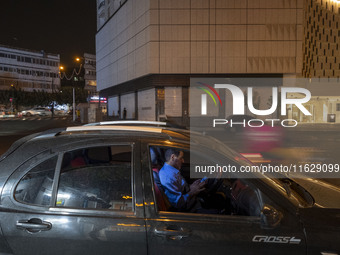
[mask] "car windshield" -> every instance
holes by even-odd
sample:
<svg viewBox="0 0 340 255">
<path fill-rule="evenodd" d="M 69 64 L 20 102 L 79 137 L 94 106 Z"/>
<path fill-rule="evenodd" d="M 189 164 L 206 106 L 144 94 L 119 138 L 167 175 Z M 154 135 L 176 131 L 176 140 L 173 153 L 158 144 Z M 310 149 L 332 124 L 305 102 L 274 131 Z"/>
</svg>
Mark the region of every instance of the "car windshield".
<svg viewBox="0 0 340 255">
<path fill-rule="evenodd" d="M 314 203 L 314 199 L 312 195 L 302 186 L 293 180 L 285 177 L 287 176 L 282 176 L 282 178 L 273 178 L 273 176 L 269 176 L 264 174 L 258 173 L 251 173 L 251 175 L 247 174 L 247 178 L 268 178 L 275 182 L 275 183 L 281 187 L 281 190 L 284 190 L 288 197 L 293 196 L 298 199 L 300 204 L 305 207 L 311 207 Z M 199 144 L 204 144 L 208 148 L 218 152 L 221 156 L 225 156 L 232 160 L 236 163 L 240 165 L 254 165 L 244 157 L 216 139 L 211 137 L 201 136 L 196 138 L 191 137 L 193 142 L 195 140 L 199 141 Z"/>
<path fill-rule="evenodd" d="M 301 202 L 303 206 L 313 206 L 314 202 L 314 199 L 312 195 L 302 186 L 293 180 L 289 178 L 274 178 L 272 179 L 280 185 L 280 186 L 284 188 L 288 196 L 294 195 L 294 197 L 298 198 L 300 202 Z"/>
</svg>

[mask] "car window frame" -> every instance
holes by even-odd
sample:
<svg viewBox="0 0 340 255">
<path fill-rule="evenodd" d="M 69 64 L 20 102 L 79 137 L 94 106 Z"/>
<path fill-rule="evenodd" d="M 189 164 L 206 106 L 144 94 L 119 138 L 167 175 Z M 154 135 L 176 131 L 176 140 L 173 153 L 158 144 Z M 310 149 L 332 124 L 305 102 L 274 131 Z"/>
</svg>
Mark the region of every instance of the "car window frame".
<svg viewBox="0 0 340 255">
<path fill-rule="evenodd" d="M 59 155 L 57 154 L 53 154 L 49 157 L 46 157 L 39 160 L 34 164 L 30 165 L 29 163 L 29 168 L 24 169 L 26 170 L 19 171 L 20 173 L 19 181 L 14 181 L 14 183 L 12 186 L 10 194 L 11 194 L 11 198 L 15 204 L 21 205 L 25 205 L 25 207 L 29 207 L 48 208 L 51 204 L 53 193 L 53 188 L 54 180 L 56 176 L 56 168 L 58 164 L 59 160 Z M 19 184 L 28 173 L 33 169 L 40 164 L 53 158 L 57 156 L 56 166 L 54 169 L 53 181 L 52 186 L 52 192 L 51 196 L 50 205 L 48 206 L 44 205 L 32 204 L 19 201 L 15 198 L 15 192 Z M 17 170 L 22 170 L 19 168 L 25 168 L 25 164 L 29 162 L 29 160 L 26 161 L 26 162 L 17 168 L 14 172 L 15 175 L 17 172 Z M 7 185 L 7 184 L 8 183 L 4 184 Z"/>
<path fill-rule="evenodd" d="M 53 200 L 54 202 L 50 209 L 53 211 L 58 211 L 57 209 L 61 208 L 67 211 L 68 212 L 78 212 L 79 210 L 92 211 L 110 211 L 123 213 L 130 214 L 134 214 L 135 210 L 136 203 L 134 203 L 135 194 L 134 189 L 134 182 L 135 184 L 134 177 L 135 177 L 134 170 L 134 164 L 135 160 L 134 153 L 134 144 L 132 143 L 124 143 L 114 144 L 108 143 L 110 144 L 102 144 L 98 146 L 94 145 L 81 147 L 66 151 L 62 152 L 60 156 L 61 157 L 58 161 L 57 165 L 60 163 L 59 167 L 57 167 L 56 172 L 56 176 L 58 177 L 57 181 L 53 181 L 53 191 L 51 201 Z M 62 162 L 65 154 L 68 152 L 80 149 L 99 147 L 103 147 L 116 146 L 131 146 L 131 181 L 132 209 L 131 211 L 121 211 L 109 209 L 98 209 L 78 208 L 64 207 L 60 207 L 56 206 L 57 197 L 58 193 L 58 189 L 60 181 Z"/>
<path fill-rule="evenodd" d="M 260 217 L 254 216 L 229 215 L 209 214 L 197 213 L 185 212 L 163 211 L 158 211 L 157 201 L 155 195 L 154 181 L 153 177 L 151 161 L 150 152 L 150 147 L 154 146 L 163 147 L 172 147 L 185 150 L 190 150 L 190 145 L 177 142 L 171 142 L 171 144 L 164 141 L 163 142 L 159 141 L 158 142 L 152 141 L 154 142 L 144 142 L 144 147 L 147 151 L 148 157 L 147 159 L 148 171 L 147 175 L 150 179 L 151 183 L 151 196 L 154 201 L 148 204 L 153 204 L 151 211 L 146 210 L 146 217 L 150 217 L 150 218 L 155 220 L 159 219 L 160 220 L 168 218 L 181 221 L 182 220 L 200 222 L 208 221 L 235 222 L 255 224 L 260 225 L 261 221 Z M 149 191 L 145 191 L 145 193 Z"/>
<path fill-rule="evenodd" d="M 137 163 L 136 156 L 139 152 L 139 142 L 133 141 L 122 142 L 120 141 L 112 141 L 88 143 L 83 141 L 78 145 L 64 145 L 57 149 L 49 149 L 38 154 L 30 158 L 24 162 L 16 169 L 13 172 L 7 180 L 4 186 L 4 191 L 1 196 L 1 201 L 3 201 L 5 197 L 9 197 L 8 201 L 2 204 L 6 207 L 21 210 L 29 210 L 33 213 L 37 213 L 41 212 L 48 213 L 62 213 L 60 214 L 68 213 L 80 215 L 103 216 L 107 215 L 116 216 L 137 216 L 137 210 L 136 177 L 136 169 L 138 168 Z M 117 145 L 126 145 L 131 146 L 131 181 L 132 203 L 132 211 L 121 211 L 109 209 L 65 208 L 55 206 L 62 162 L 64 154 L 70 151 L 84 148 L 108 146 L 114 146 Z M 15 197 L 15 191 L 18 185 L 28 172 L 41 163 L 54 157 L 57 156 L 57 162 L 55 168 L 54 177 L 52 187 L 52 194 L 49 206 L 38 205 L 30 204 L 18 201 Z M 31 160 L 35 160 L 37 158 L 33 165 Z"/>
<path fill-rule="evenodd" d="M 176 148 L 188 151 L 190 151 L 190 144 L 172 143 L 171 144 L 164 142 L 152 142 L 148 143 L 147 141 L 146 146 L 148 157 L 148 164 L 149 170 L 148 168 L 150 178 L 152 185 L 152 194 L 154 206 L 153 217 L 161 218 L 165 217 L 169 217 L 180 220 L 185 215 L 186 218 L 195 218 L 195 220 L 203 221 L 208 219 L 213 220 L 237 221 L 244 222 L 249 221 L 253 223 L 260 224 L 261 220 L 260 216 L 235 215 L 211 214 L 196 213 L 186 212 L 164 211 L 158 210 L 157 200 L 155 192 L 154 181 L 152 170 L 151 158 L 150 151 L 150 147 Z M 257 187 L 252 187 L 257 190 L 254 190 L 259 197 L 263 192 L 260 188 L 256 186 Z M 262 199 L 260 198 L 261 207 L 263 207 Z M 252 182 L 250 186 L 255 186 Z"/>
</svg>

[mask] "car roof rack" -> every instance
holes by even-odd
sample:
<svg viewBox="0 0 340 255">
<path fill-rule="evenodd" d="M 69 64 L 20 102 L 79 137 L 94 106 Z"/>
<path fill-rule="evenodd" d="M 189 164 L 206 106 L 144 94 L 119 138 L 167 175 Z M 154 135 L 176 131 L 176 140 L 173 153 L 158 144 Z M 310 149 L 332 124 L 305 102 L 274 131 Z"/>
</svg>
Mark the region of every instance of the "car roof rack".
<svg viewBox="0 0 340 255">
<path fill-rule="evenodd" d="M 83 126 L 94 126 L 111 125 L 147 125 L 162 126 L 166 126 L 169 124 L 165 122 L 153 121 L 134 121 L 136 120 L 130 121 L 130 120 L 128 121 L 107 121 L 92 123 L 86 124 Z"/>
<path fill-rule="evenodd" d="M 162 128 L 158 127 L 149 127 L 129 126 L 113 126 L 105 125 L 107 126 L 102 125 L 100 126 L 78 126 L 70 127 L 66 128 L 66 132 L 86 131 L 139 131 L 155 133 L 162 133 Z"/>
</svg>

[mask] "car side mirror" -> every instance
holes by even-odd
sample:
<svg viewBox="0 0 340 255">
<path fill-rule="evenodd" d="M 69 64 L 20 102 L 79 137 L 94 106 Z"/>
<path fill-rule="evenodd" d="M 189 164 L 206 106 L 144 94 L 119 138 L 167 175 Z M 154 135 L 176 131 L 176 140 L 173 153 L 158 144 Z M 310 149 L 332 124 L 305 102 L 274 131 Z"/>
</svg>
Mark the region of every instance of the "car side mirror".
<svg viewBox="0 0 340 255">
<path fill-rule="evenodd" d="M 283 216 L 281 212 L 280 212 L 272 206 L 270 205 L 265 204 L 262 209 L 261 212 L 261 224 L 262 228 L 267 229 L 271 229 L 277 227 L 280 223 L 282 219 Z"/>
</svg>

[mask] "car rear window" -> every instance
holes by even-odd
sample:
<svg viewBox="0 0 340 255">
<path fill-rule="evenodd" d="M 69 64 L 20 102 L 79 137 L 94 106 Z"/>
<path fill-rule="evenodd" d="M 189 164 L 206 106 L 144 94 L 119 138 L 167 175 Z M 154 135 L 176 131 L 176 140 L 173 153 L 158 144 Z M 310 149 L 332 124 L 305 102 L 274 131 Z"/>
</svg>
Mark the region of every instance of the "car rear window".
<svg viewBox="0 0 340 255">
<path fill-rule="evenodd" d="M 16 200 L 20 202 L 34 205 L 45 206 L 49 206 L 51 200 L 53 181 L 57 160 L 57 156 L 46 160 L 34 167 L 24 176 L 16 187 L 14 196 Z"/>
<path fill-rule="evenodd" d="M 86 148 L 68 152 L 64 154 L 57 195 L 56 207 L 92 209 L 108 209 L 122 211 L 132 211 L 132 193 L 131 184 L 132 176 L 131 165 L 132 149 L 130 145 L 122 146 L 110 146 Z"/>
<path fill-rule="evenodd" d="M 26 204 L 39 206 L 67 208 L 86 209 L 111 210 L 128 212 L 133 210 L 132 195 L 132 145 L 112 145 L 108 146 L 87 147 L 80 149 L 65 152 L 62 158 L 60 173 L 58 179 L 55 179 L 58 156 L 47 159 L 30 169 L 20 181 L 17 185 L 14 193 L 14 197 L 16 201 Z M 55 181 L 58 183 L 57 189 L 53 189 Z M 56 197 L 55 201 L 50 200 L 54 197 Z"/>
</svg>

